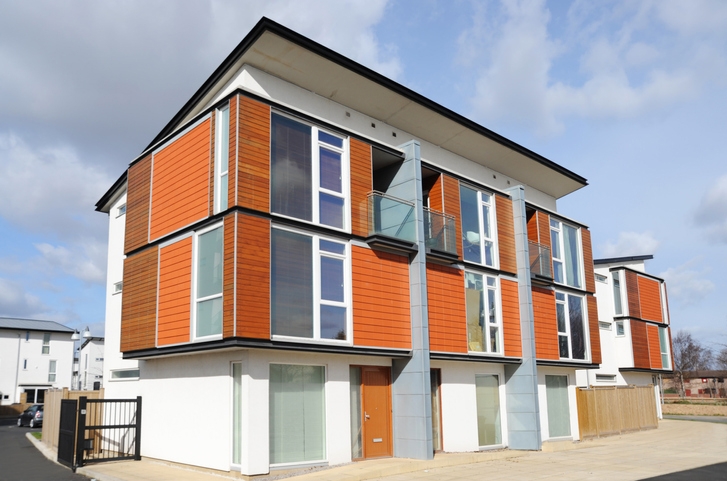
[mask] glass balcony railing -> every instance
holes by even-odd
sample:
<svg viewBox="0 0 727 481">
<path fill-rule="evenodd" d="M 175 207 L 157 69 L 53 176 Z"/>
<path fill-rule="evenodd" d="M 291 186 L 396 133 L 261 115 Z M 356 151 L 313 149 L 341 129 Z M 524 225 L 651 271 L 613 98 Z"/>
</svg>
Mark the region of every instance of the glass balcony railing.
<svg viewBox="0 0 727 481">
<path fill-rule="evenodd" d="M 379 192 L 373 191 L 368 194 L 368 218 L 369 236 L 377 235 L 381 235 L 402 240 L 413 243 L 417 242 L 416 231 L 416 222 L 415 208 L 414 204 Z"/>
<path fill-rule="evenodd" d="M 551 253 L 550 248 L 544 245 L 529 241 L 529 254 L 531 277 L 543 277 L 552 279 L 551 262 Z"/>
<path fill-rule="evenodd" d="M 455 222 L 455 217 L 451 215 L 446 214 L 426 208 L 424 208 L 424 227 L 426 248 L 457 255 L 456 243 Z"/>
</svg>

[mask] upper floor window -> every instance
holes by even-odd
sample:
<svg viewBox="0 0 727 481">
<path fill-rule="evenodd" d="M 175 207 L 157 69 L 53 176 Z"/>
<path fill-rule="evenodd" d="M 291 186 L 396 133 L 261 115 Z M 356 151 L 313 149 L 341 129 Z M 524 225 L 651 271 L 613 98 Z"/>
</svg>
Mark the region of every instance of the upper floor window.
<svg viewBox="0 0 727 481">
<path fill-rule="evenodd" d="M 348 341 L 350 328 L 350 285 L 349 248 L 348 244 L 308 234 L 273 227 L 271 243 L 271 327 L 273 336 L 279 336 L 325 340 Z"/>
<path fill-rule="evenodd" d="M 56 382 L 56 362 L 55 360 L 51 360 L 50 362 L 49 360 L 49 366 L 48 383 L 52 383 Z"/>
<path fill-rule="evenodd" d="M 51 334 L 49 333 L 44 333 L 43 336 L 42 350 L 42 354 L 49 354 L 50 350 L 50 344 Z"/>
<path fill-rule="evenodd" d="M 468 351 L 502 354 L 501 323 L 498 306 L 498 293 L 497 278 L 471 272 L 465 272 L 468 343 Z"/>
<path fill-rule="evenodd" d="M 278 114 L 272 114 L 271 165 L 271 210 L 275 213 L 314 223 L 320 224 L 343 230 L 348 229 L 347 208 L 347 168 L 347 142 L 344 138 L 325 131 L 318 127 L 300 122 Z"/>
<path fill-rule="evenodd" d="M 472 189 L 462 185 L 460 191 L 462 234 L 463 255 L 465 260 L 491 267 L 496 267 L 496 249 L 494 219 L 494 195 Z"/>
<path fill-rule="evenodd" d="M 125 214 L 126 212 L 127 206 L 126 204 L 122 204 L 122 205 L 118 207 L 117 212 L 117 217 L 119 217 Z"/>
<path fill-rule="evenodd" d="M 662 369 L 669 369 L 671 368 L 669 355 L 668 350 L 668 335 L 666 327 L 659 327 L 659 333 L 660 349 L 662 365 Z"/>
<path fill-rule="evenodd" d="M 612 273 L 613 290 L 614 304 L 614 311 L 615 315 L 622 315 L 622 297 L 620 283 L 620 273 L 617 271 Z"/>
<path fill-rule="evenodd" d="M 551 246 L 553 262 L 553 273 L 555 282 L 581 289 L 580 245 L 578 229 L 560 221 L 555 219 L 550 219 L 551 233 Z"/>
<path fill-rule="evenodd" d="M 223 228 L 220 224 L 215 226 L 195 233 L 195 245 L 193 266 L 194 270 L 193 301 L 193 317 L 194 335 L 196 339 L 222 335 L 222 312 L 223 248 Z"/>
<path fill-rule="evenodd" d="M 560 358 L 565 359 L 569 359 L 586 360 L 586 340 L 585 325 L 583 311 L 583 298 L 576 295 L 559 292 L 555 292 L 558 336 Z"/>
<path fill-rule="evenodd" d="M 229 105 L 217 110 L 215 119 L 216 129 L 215 133 L 214 180 L 214 212 L 217 213 L 228 209 L 228 180 L 229 158 L 229 127 L 230 123 L 229 112 Z"/>
</svg>

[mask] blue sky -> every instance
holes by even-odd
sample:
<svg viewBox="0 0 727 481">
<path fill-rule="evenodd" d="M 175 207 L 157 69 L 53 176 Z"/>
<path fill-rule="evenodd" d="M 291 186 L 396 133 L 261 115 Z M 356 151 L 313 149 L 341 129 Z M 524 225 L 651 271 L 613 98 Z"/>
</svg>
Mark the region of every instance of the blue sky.
<svg viewBox="0 0 727 481">
<path fill-rule="evenodd" d="M 487 1 L 286 0 L 252 1 L 0 1 L 0 209 L 0 315 L 51 319 L 79 329 L 89 325 L 96 336 L 103 332 L 107 217 L 94 211 L 95 202 L 251 28 L 263 14 L 379 72 L 586 177 L 591 185 L 559 201 L 558 211 L 591 226 L 595 257 L 654 254 L 646 269 L 667 280 L 673 328 L 688 330 L 705 344 L 727 343 L 727 134 L 727 3 L 719 0 Z"/>
</svg>

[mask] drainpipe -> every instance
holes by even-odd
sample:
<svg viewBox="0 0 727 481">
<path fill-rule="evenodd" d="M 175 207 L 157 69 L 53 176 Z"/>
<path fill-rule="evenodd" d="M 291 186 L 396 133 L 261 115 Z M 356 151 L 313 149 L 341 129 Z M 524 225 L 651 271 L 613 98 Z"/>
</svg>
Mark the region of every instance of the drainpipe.
<svg viewBox="0 0 727 481">
<path fill-rule="evenodd" d="M 17 351 L 16 370 L 13 398 L 13 403 L 15 403 L 18 390 L 18 382 L 20 366 L 19 361 L 20 357 L 21 341 L 21 334 L 18 333 L 18 347 Z"/>
</svg>

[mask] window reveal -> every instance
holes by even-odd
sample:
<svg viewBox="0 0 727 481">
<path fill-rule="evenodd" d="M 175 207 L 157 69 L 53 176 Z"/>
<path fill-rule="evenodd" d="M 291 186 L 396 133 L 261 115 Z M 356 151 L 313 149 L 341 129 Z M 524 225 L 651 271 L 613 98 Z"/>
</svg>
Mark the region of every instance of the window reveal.
<svg viewBox="0 0 727 481">
<path fill-rule="evenodd" d="M 223 265 L 223 227 L 219 225 L 208 230 L 196 234 L 196 243 L 194 268 L 195 272 L 194 305 L 194 326 L 195 338 L 204 338 L 212 336 L 218 336 L 222 334 L 222 287 Z"/>
<path fill-rule="evenodd" d="M 491 267 L 496 267 L 496 247 L 494 231 L 494 196 L 484 192 L 478 191 L 462 185 L 460 191 L 463 255 L 465 260 Z"/>
<path fill-rule="evenodd" d="M 583 298 L 575 295 L 556 292 L 556 312 L 558 333 L 559 349 L 560 358 L 569 359 L 586 360 L 586 344 L 583 314 Z"/>
<path fill-rule="evenodd" d="M 554 282 L 577 288 L 582 288 L 580 261 L 580 243 L 578 229 L 555 219 L 550 219 L 551 231 L 551 249 L 552 251 Z"/>
<path fill-rule="evenodd" d="M 498 309 L 498 291 L 496 278 L 466 271 L 465 276 L 468 342 L 469 351 L 502 354 L 500 320 Z"/>
</svg>

